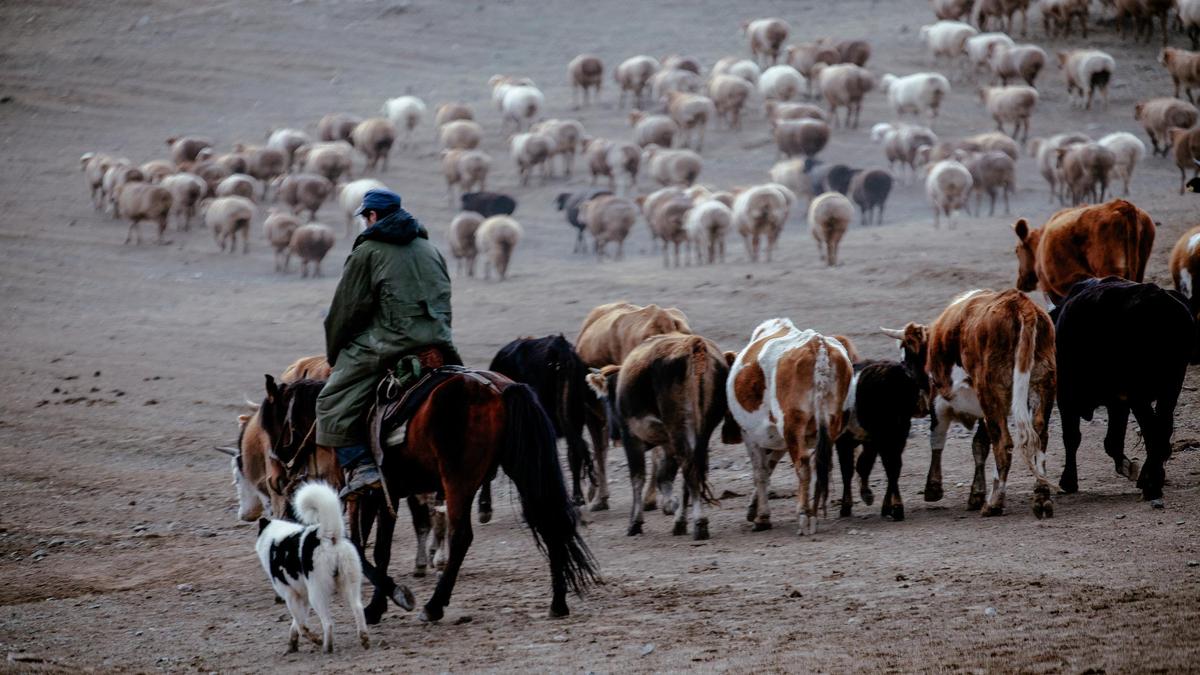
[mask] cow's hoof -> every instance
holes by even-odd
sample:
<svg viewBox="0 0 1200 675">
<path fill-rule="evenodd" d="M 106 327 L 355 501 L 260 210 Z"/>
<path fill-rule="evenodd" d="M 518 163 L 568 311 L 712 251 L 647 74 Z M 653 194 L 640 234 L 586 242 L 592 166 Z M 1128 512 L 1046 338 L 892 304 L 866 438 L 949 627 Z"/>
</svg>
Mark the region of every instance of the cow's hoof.
<svg viewBox="0 0 1200 675">
<path fill-rule="evenodd" d="M 665 500 L 661 508 L 663 515 L 670 516 L 675 514 L 677 506 L 674 500 L 673 499 L 669 500 Z"/>
<path fill-rule="evenodd" d="M 554 600 L 552 603 L 548 612 L 548 618 L 561 618 L 569 616 L 570 612 L 569 608 L 565 600 Z"/>
<path fill-rule="evenodd" d="M 967 511 L 973 511 L 980 510 L 984 505 L 986 501 L 986 496 L 980 493 L 974 493 L 969 496 L 967 507 Z"/>
<path fill-rule="evenodd" d="M 1053 517 L 1053 503 L 1047 500 L 1048 501 L 1034 501 L 1032 508 L 1033 512 L 1036 518 L 1040 519 Z"/>
<path fill-rule="evenodd" d="M 1150 505 L 1154 509 L 1165 509 L 1165 503 L 1163 498 L 1159 497 L 1159 498 L 1149 500 Z"/>
<path fill-rule="evenodd" d="M 596 512 L 609 510 L 609 505 L 607 499 L 602 499 L 591 503 L 588 509 L 592 512 Z"/>
<path fill-rule="evenodd" d="M 1135 459 L 1129 459 L 1121 472 L 1124 475 L 1130 480 L 1136 482 L 1140 476 L 1141 464 L 1139 460 Z"/>
<path fill-rule="evenodd" d="M 415 599 L 414 595 L 408 587 L 402 584 L 396 586 L 391 595 L 391 598 L 394 603 L 406 611 L 411 611 L 415 606 Z"/>
<path fill-rule="evenodd" d="M 642 534 L 642 523 L 638 522 L 630 525 L 627 530 L 627 536 L 634 536 Z"/>
<path fill-rule="evenodd" d="M 752 499 L 752 500 L 747 509 L 746 516 L 746 520 L 749 522 L 755 522 L 757 515 L 757 499 Z"/>
<path fill-rule="evenodd" d="M 693 539 L 697 541 L 702 541 L 707 540 L 710 538 L 708 526 L 708 521 L 697 521 L 694 526 Z"/>
<path fill-rule="evenodd" d="M 999 516 L 1003 514 L 1003 506 L 988 506 L 981 509 L 981 515 L 985 517 L 994 517 Z"/>
<path fill-rule="evenodd" d="M 770 521 L 756 521 L 753 526 L 753 531 L 762 531 L 769 530 L 773 527 Z"/>
<path fill-rule="evenodd" d="M 432 623 L 440 621 L 444 615 L 444 608 L 426 604 L 419 616 L 419 620 L 423 622 Z"/>
<path fill-rule="evenodd" d="M 939 483 L 937 484 L 927 483 L 924 493 L 924 500 L 927 502 L 933 502 L 940 501 L 944 495 L 943 486 Z"/>
<path fill-rule="evenodd" d="M 481 510 L 478 514 L 478 519 L 479 523 L 484 524 L 489 523 L 493 515 L 492 511 L 483 511 Z"/>
<path fill-rule="evenodd" d="M 418 578 L 422 578 L 426 576 L 427 572 L 427 566 L 418 565 L 414 569 L 412 576 Z"/>
<path fill-rule="evenodd" d="M 657 510 L 657 500 L 648 500 L 643 503 L 643 511 L 652 511 Z"/>
<path fill-rule="evenodd" d="M 368 634 L 365 631 L 359 634 L 360 639 L 360 643 L 364 649 L 370 649 L 370 639 Z"/>
<path fill-rule="evenodd" d="M 847 503 L 843 503 L 840 508 L 839 513 L 839 517 L 844 518 L 852 516 L 852 510 L 851 506 Z"/>
<path fill-rule="evenodd" d="M 672 533 L 674 536 L 678 536 L 683 535 L 687 533 L 687 523 L 684 521 L 674 521 Z"/>
<path fill-rule="evenodd" d="M 865 505 L 873 505 L 874 497 L 873 492 L 869 489 L 865 488 L 860 491 L 860 496 L 862 500 Z"/>
</svg>

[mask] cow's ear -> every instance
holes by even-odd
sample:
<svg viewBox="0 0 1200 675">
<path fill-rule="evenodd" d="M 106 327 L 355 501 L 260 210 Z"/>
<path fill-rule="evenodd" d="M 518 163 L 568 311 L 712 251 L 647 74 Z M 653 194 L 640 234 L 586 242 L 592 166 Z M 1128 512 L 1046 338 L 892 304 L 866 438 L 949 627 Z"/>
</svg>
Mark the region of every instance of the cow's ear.
<svg viewBox="0 0 1200 675">
<path fill-rule="evenodd" d="M 732 351 L 724 351 L 724 357 L 727 365 L 732 366 L 737 358 L 737 353 Z"/>
<path fill-rule="evenodd" d="M 279 390 L 272 375 L 268 374 L 265 374 L 265 383 L 267 395 L 267 400 L 269 403 L 273 403 L 279 394 Z"/>
<path fill-rule="evenodd" d="M 1023 242 L 1026 240 L 1029 234 L 1029 229 L 1027 221 L 1023 218 L 1015 223 L 1013 227 L 1015 233 L 1018 239 Z"/>
</svg>

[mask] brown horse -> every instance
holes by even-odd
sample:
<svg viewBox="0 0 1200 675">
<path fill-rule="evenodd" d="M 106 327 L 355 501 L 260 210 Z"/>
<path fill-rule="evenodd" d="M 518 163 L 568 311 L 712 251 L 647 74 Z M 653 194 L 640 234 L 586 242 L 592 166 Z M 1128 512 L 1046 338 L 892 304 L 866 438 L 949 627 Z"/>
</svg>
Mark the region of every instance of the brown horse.
<svg viewBox="0 0 1200 675">
<path fill-rule="evenodd" d="M 437 492 L 445 497 L 449 559 L 433 594 L 421 613 L 422 620 L 437 621 L 442 617 L 473 536 L 470 517 L 473 495 L 502 468 L 518 490 L 524 517 L 538 546 L 549 558 L 552 587 L 551 617 L 570 614 L 565 598 L 568 588 L 578 593 L 599 579 L 593 558 L 577 529 L 577 514 L 567 494 L 557 453 L 554 428 L 532 389 L 487 371 L 460 371 L 434 386 L 408 423 L 406 442 L 385 448 L 382 469 L 394 511 L 387 509 L 382 491 L 369 492 L 348 505 L 353 539 L 359 548 L 366 575 L 376 590 L 365 612 L 369 622 L 378 622 L 390 598 L 405 609 L 411 608 L 411 594 L 387 576 L 396 504 L 401 497 Z M 306 380 L 278 386 L 270 375 L 266 376 L 267 395 L 262 407 L 263 428 L 270 438 L 275 454 L 286 467 L 303 454 L 329 451 L 316 446 L 310 431 L 315 421 L 315 399 L 324 383 Z M 363 547 L 375 519 L 379 522 L 372 565 L 367 562 Z M 340 477 L 320 476 L 340 484 Z"/>
</svg>

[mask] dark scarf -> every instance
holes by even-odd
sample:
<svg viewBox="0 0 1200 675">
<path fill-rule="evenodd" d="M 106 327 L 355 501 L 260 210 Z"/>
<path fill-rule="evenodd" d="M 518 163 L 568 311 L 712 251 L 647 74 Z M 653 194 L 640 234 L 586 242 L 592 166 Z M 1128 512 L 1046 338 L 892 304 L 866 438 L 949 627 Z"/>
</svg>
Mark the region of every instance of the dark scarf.
<svg viewBox="0 0 1200 675">
<path fill-rule="evenodd" d="M 418 220 L 403 208 L 398 208 L 396 211 L 378 220 L 371 226 L 358 235 L 352 248 L 356 248 L 365 241 L 374 240 L 403 246 L 409 244 L 417 237 L 428 239 L 428 233 Z"/>
</svg>

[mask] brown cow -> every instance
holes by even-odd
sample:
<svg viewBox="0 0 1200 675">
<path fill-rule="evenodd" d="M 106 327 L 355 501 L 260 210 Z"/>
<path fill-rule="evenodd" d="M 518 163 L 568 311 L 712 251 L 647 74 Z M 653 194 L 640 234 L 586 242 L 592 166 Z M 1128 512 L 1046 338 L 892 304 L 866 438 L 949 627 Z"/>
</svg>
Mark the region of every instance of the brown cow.
<svg viewBox="0 0 1200 675">
<path fill-rule="evenodd" d="M 644 504 L 638 498 L 645 486 L 645 451 L 657 448 L 662 450 L 662 460 L 655 462 L 655 474 L 664 502 L 664 513 L 668 512 L 676 470 L 682 470 L 684 484 L 675 514 L 673 535 L 687 533 L 687 512 L 690 501 L 694 540 L 709 539 L 708 521 L 703 505 L 713 499 L 707 482 L 709 439 L 726 414 L 725 394 L 728 365 L 724 355 L 714 343 L 702 337 L 683 333 L 652 336 L 628 353 L 621 365 L 611 365 L 587 377 L 588 384 L 600 399 L 605 399 L 618 421 L 630 472 L 633 498 L 627 535 L 642 533 Z"/>
<path fill-rule="evenodd" d="M 1056 380 L 1055 331 L 1050 316 L 1022 292 L 1012 289 L 1001 292 L 977 289 L 958 296 L 930 327 L 910 323 L 901 331 L 884 331 L 900 340 L 906 360 L 925 358 L 936 415 L 931 434 L 931 462 L 925 493 L 926 501 L 938 501 L 942 495 L 941 456 L 950 422 L 959 421 L 969 428 L 982 418 L 973 443 L 975 469 L 968 509 L 982 508 L 982 515 L 993 516 L 1003 513 L 1007 477 L 1015 444 L 1036 478 L 1032 509 L 1038 518 L 1053 517 L 1052 490 L 1046 476 L 1045 459 L 1049 418 L 1054 405 Z M 991 495 L 987 495 L 984 471 L 989 445 L 995 462 Z"/>
<path fill-rule="evenodd" d="M 622 364 L 627 354 L 651 336 L 675 332 L 688 334 L 692 332 L 683 311 L 673 308 L 661 308 L 653 304 L 644 307 L 625 302 L 615 302 L 595 307 L 585 318 L 576 342 L 576 351 L 585 364 L 593 368 Z M 608 442 L 605 433 L 605 410 L 597 402 L 589 407 L 587 423 L 591 439 L 596 480 L 595 492 L 589 496 L 591 511 L 607 510 L 608 506 L 608 492 L 606 468 Z M 644 502 L 647 509 L 656 509 L 656 483 L 652 481 L 647 484 Z"/>
<path fill-rule="evenodd" d="M 1100 205 L 1084 206 L 1061 210 L 1053 215 L 1042 228 L 1030 230 L 1026 219 L 1019 219 L 1014 227 L 1018 242 L 1015 251 L 1019 266 L 1016 288 L 1030 292 L 1040 287 L 1052 304 L 1060 304 L 1072 285 L 1086 278 L 1099 278 L 1114 275 L 1138 282 L 1142 282 L 1157 228 L 1148 214 L 1129 202 L 1118 199 Z"/>
<path fill-rule="evenodd" d="M 1170 272 L 1176 289 L 1186 298 L 1194 315 L 1200 315 L 1200 295 L 1196 288 L 1196 280 L 1200 273 L 1200 226 L 1196 226 L 1184 233 L 1174 246 L 1170 258 Z"/>
</svg>

